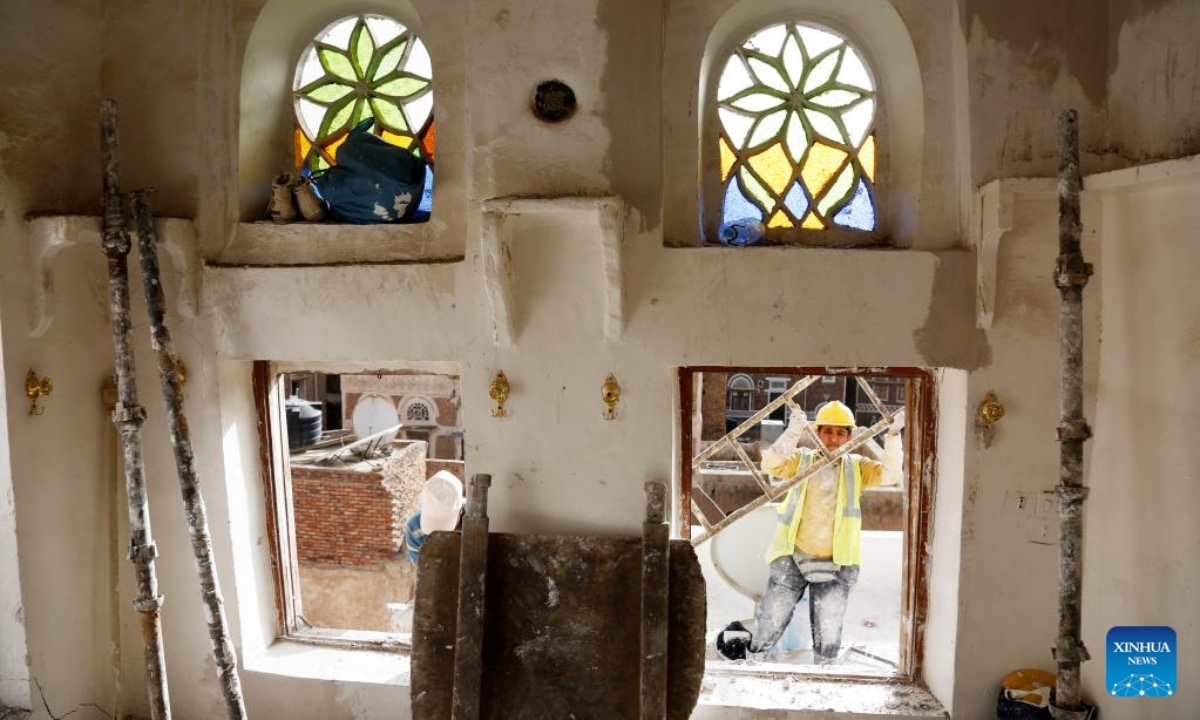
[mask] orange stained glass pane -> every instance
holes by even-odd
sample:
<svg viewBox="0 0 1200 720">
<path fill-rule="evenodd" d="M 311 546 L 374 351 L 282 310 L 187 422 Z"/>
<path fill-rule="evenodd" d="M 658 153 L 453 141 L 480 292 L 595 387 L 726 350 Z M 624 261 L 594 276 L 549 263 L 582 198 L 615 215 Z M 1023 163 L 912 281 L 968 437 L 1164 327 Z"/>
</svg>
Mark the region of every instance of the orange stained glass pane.
<svg viewBox="0 0 1200 720">
<path fill-rule="evenodd" d="M 348 137 L 350 133 L 346 133 L 325 147 L 328 155 L 335 163 L 338 150 Z"/>
<path fill-rule="evenodd" d="M 875 181 L 875 144 L 874 135 L 869 136 L 860 149 L 858 155 L 865 173 L 872 183 Z"/>
<path fill-rule="evenodd" d="M 728 178 L 736 162 L 736 156 L 725 139 L 721 138 L 719 142 L 720 152 L 721 174 L 721 180 L 723 184 Z"/>
<path fill-rule="evenodd" d="M 778 210 L 772 217 L 768 223 L 768 228 L 790 228 L 794 227 L 794 223 L 787 216 L 782 210 Z"/>
<path fill-rule="evenodd" d="M 294 134 L 294 149 L 295 167 L 298 171 L 303 165 L 308 156 L 311 147 L 311 143 L 300 128 L 296 126 Z"/>
<path fill-rule="evenodd" d="M 792 175 L 792 166 L 780 143 L 774 143 L 767 149 L 751 157 L 748 162 L 758 175 L 777 196 L 781 194 L 790 183 Z"/>
<path fill-rule="evenodd" d="M 425 152 L 427 159 L 432 162 L 434 157 L 435 149 L 435 123 L 431 122 L 425 134 L 422 139 L 422 146 Z"/>
<path fill-rule="evenodd" d="M 804 220 L 802 224 L 802 228 L 809 229 L 824 229 L 824 224 L 814 213 L 810 212 Z"/>
<path fill-rule="evenodd" d="M 412 145 L 414 141 L 412 137 L 408 135 L 394 133 L 390 131 L 384 130 L 382 136 L 385 141 L 402 148 L 407 149 Z"/>
<path fill-rule="evenodd" d="M 812 197 L 818 197 L 826 185 L 848 156 L 845 151 L 817 141 L 811 148 L 807 159 L 801 171 L 801 176 Z"/>
</svg>

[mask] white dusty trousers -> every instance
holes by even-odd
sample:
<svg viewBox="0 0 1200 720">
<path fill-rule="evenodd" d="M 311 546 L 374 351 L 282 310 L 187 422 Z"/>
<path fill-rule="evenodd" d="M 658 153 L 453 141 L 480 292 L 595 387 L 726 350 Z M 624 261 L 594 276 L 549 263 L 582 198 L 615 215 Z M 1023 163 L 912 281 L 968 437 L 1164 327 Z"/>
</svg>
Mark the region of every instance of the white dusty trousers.
<svg viewBox="0 0 1200 720">
<path fill-rule="evenodd" d="M 849 594 L 857 579 L 859 566 L 839 566 L 834 578 L 824 582 L 811 582 L 802 575 L 796 556 L 785 556 L 776 559 L 770 566 L 767 587 L 759 604 L 756 619 L 756 628 L 749 648 L 751 652 L 763 652 L 772 648 L 782 635 L 792 617 L 795 607 L 802 597 L 806 589 L 810 589 L 809 607 L 815 660 L 819 663 L 830 662 L 837 658 L 841 644 L 842 626 Z"/>
</svg>

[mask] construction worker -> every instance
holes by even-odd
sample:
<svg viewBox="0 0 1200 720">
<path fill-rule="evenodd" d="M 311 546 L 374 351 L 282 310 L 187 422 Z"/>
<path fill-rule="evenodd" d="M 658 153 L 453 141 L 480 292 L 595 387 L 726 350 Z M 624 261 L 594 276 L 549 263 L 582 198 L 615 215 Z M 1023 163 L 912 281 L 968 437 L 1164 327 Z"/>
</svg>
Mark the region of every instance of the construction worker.
<svg viewBox="0 0 1200 720">
<path fill-rule="evenodd" d="M 718 649 L 726 658 L 743 659 L 746 652 L 765 652 L 775 645 L 785 630 L 805 590 L 809 589 L 814 659 L 817 664 L 831 664 L 839 659 L 843 619 L 849 594 L 856 581 L 860 566 L 861 494 L 865 487 L 899 484 L 902 474 L 903 452 L 900 434 L 904 422 L 901 415 L 887 431 L 882 463 L 852 453 L 816 472 L 791 489 L 778 507 L 775 533 L 765 555 L 769 568 L 768 584 L 758 607 L 754 634 L 734 622 L 718 638 Z M 807 420 L 802 411 L 794 409 L 786 430 L 763 454 L 761 466 L 771 476 L 785 480 L 796 476 L 824 456 L 819 451 L 799 447 Z M 834 453 L 851 438 L 858 424 L 848 406 L 835 400 L 820 407 L 815 418 L 816 434 L 827 452 Z"/>
<path fill-rule="evenodd" d="M 420 509 L 408 519 L 405 525 L 405 540 L 410 560 L 414 566 L 418 564 L 420 549 L 428 535 L 437 531 L 453 531 L 457 526 L 464 503 L 462 483 L 450 471 L 442 470 L 432 475 L 423 485 L 420 496 Z"/>
</svg>

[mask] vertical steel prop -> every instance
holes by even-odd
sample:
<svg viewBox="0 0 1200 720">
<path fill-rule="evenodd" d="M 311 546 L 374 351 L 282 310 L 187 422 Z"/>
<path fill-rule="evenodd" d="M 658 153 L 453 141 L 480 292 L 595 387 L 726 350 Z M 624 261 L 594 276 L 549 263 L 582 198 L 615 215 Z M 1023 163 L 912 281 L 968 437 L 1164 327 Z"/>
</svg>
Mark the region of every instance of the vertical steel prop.
<svg viewBox="0 0 1200 720">
<path fill-rule="evenodd" d="M 152 344 L 157 356 L 170 434 L 200 586 L 220 686 L 229 720 L 245 720 L 246 714 L 237 666 L 236 652 L 231 641 L 214 561 L 211 537 L 183 403 L 183 394 L 170 333 L 166 325 L 166 309 L 157 252 L 157 241 L 146 191 L 132 193 L 132 202 L 139 247 L 142 276 L 150 320 Z"/>
<path fill-rule="evenodd" d="M 1082 511 L 1088 489 L 1082 485 L 1083 467 L 1083 444 L 1092 434 L 1083 414 L 1082 362 L 1082 295 L 1094 269 L 1084 261 L 1081 249 L 1079 142 L 1077 112 L 1068 109 L 1059 115 L 1059 250 L 1054 277 L 1060 296 L 1061 418 L 1057 433 L 1060 444 L 1060 482 L 1056 489 L 1061 525 L 1059 576 L 1059 625 L 1054 657 L 1058 667 L 1055 705 L 1051 711 L 1058 720 L 1081 720 L 1087 715 L 1080 697 L 1080 665 L 1091 657 L 1081 639 L 1081 601 L 1083 558 L 1083 534 Z"/>
<path fill-rule="evenodd" d="M 166 674 L 160 615 L 163 599 L 158 593 L 155 568 L 156 546 L 152 538 L 141 441 L 141 427 L 145 419 L 145 411 L 137 402 L 136 377 L 131 335 L 128 264 L 131 243 L 125 224 L 119 187 L 120 166 L 116 102 L 104 99 L 101 106 L 102 125 L 101 129 L 104 202 L 102 246 L 108 262 L 109 300 L 112 323 L 117 383 L 117 402 L 112 416 L 122 442 L 131 537 L 129 555 L 136 568 L 138 598 L 132 603 L 141 616 L 147 690 L 152 720 L 168 720 L 171 716 Z"/>
</svg>

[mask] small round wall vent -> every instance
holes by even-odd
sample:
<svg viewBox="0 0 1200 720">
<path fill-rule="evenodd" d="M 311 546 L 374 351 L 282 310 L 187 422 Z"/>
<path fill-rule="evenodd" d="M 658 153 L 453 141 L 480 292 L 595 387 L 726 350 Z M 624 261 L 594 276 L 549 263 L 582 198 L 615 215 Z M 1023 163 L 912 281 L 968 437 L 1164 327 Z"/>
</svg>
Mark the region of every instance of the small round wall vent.
<svg viewBox="0 0 1200 720">
<path fill-rule="evenodd" d="M 577 102 L 573 90 L 563 82 L 556 80 L 550 80 L 540 83 L 535 90 L 532 104 L 535 116 L 546 123 L 558 123 L 570 118 L 576 110 Z"/>
</svg>

